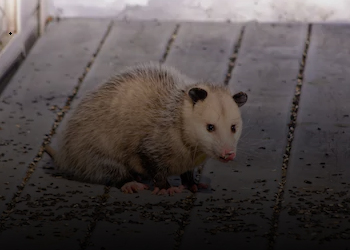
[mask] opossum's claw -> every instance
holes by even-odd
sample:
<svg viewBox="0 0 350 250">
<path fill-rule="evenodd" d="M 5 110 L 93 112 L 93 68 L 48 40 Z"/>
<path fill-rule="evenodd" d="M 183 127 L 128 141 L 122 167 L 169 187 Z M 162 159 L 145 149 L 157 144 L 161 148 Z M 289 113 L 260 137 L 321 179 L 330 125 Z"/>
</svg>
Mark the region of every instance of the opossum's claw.
<svg viewBox="0 0 350 250">
<path fill-rule="evenodd" d="M 160 189 L 157 187 L 155 187 L 152 193 L 152 194 L 163 195 L 169 194 L 171 196 L 175 194 L 176 193 L 181 193 L 183 191 L 184 187 L 185 186 L 181 185 L 177 187 L 171 187 L 167 189 Z"/>
<path fill-rule="evenodd" d="M 121 190 L 122 192 L 131 194 L 132 193 L 136 193 L 141 190 L 149 189 L 150 188 L 146 185 L 145 184 L 134 181 L 133 182 L 129 182 L 124 184 L 121 188 Z"/>
</svg>

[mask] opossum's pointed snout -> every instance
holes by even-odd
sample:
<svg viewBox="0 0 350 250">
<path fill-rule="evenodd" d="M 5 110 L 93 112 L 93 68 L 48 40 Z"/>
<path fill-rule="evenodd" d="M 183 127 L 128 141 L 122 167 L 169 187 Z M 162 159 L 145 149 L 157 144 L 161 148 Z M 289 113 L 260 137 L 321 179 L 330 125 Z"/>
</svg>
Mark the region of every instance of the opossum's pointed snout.
<svg viewBox="0 0 350 250">
<path fill-rule="evenodd" d="M 221 154 L 220 157 L 220 161 L 225 162 L 232 161 L 236 156 L 235 152 L 232 150 L 228 150 L 224 149 Z"/>
</svg>

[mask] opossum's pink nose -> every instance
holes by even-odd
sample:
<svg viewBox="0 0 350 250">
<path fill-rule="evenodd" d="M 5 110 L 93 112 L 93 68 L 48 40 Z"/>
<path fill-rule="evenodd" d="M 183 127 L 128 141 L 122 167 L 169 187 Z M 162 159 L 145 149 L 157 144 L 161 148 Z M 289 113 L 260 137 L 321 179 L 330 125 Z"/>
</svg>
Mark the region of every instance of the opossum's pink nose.
<svg viewBox="0 0 350 250">
<path fill-rule="evenodd" d="M 230 153 L 232 154 L 227 155 L 227 159 L 232 161 L 235 157 L 236 156 L 235 153 Z"/>
<path fill-rule="evenodd" d="M 230 150 L 226 150 L 226 149 L 222 151 L 221 158 L 223 160 L 226 162 L 231 161 L 235 158 L 236 154 L 235 155 L 234 151 Z"/>
</svg>

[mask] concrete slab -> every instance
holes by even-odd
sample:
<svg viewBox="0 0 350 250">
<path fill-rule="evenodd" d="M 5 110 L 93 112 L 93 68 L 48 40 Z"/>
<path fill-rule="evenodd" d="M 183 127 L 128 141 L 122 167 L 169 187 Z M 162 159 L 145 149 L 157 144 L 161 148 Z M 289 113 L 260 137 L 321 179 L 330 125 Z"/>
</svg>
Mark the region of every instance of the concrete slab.
<svg viewBox="0 0 350 250">
<path fill-rule="evenodd" d="M 350 27 L 346 25 L 318 25 L 313 25 L 310 47 L 306 64 L 305 76 L 299 106 L 300 107 L 287 177 L 287 183 L 285 189 L 284 201 L 279 224 L 279 229 L 275 249 L 349 249 L 350 229 L 349 225 L 350 193 L 349 171 L 350 163 L 350 90 L 349 85 L 350 73 L 346 69 L 350 67 L 350 45 L 347 41 L 350 34 Z"/>
<path fill-rule="evenodd" d="M 238 39 L 241 31 L 242 25 L 229 23 L 183 23 L 178 33 L 165 64 L 173 66 L 180 70 L 180 71 L 197 80 L 210 81 L 216 82 L 223 85 L 229 65 L 229 60 L 233 52 L 235 43 Z"/>
<path fill-rule="evenodd" d="M 200 249 L 211 249 L 215 246 L 220 246 L 220 249 L 263 249 L 269 245 L 266 236 L 269 232 L 275 198 L 281 174 L 282 159 L 286 144 L 287 132 L 287 125 L 289 118 L 289 112 L 294 93 L 301 58 L 307 33 L 307 26 L 297 24 L 293 25 L 249 24 L 245 30 L 241 46 L 229 86 L 236 91 L 245 91 L 248 95 L 248 102 L 242 108 L 244 127 L 237 158 L 232 164 L 213 162 L 207 164 L 204 172 L 212 178 L 212 187 L 215 191 L 209 194 L 198 193 L 194 208 L 190 216 L 190 225 L 186 227 L 185 234 L 179 249 L 191 249 L 194 245 Z"/>
<path fill-rule="evenodd" d="M 167 46 L 176 28 L 176 23 L 170 22 L 147 21 L 143 22 L 133 21 L 115 21 L 115 23 L 109 37 L 100 53 L 101 55 L 96 66 L 91 68 L 89 76 L 81 87 L 77 96 L 77 100 L 87 92 L 95 88 L 113 75 L 127 67 L 132 66 L 138 63 L 143 63 L 151 61 L 160 61 L 166 52 Z"/>
<path fill-rule="evenodd" d="M 83 20 L 64 20 L 58 23 L 53 24 L 33 48 L 27 58 L 2 94 L 0 106 L 0 150 L 1 154 L 0 183 L 0 212 L 4 211 L 26 174 L 28 167 L 37 156 L 40 147 L 45 137 L 50 131 L 56 116 L 55 106 L 63 106 L 67 98 L 71 93 L 85 69 L 86 65 L 95 52 L 108 26 L 109 21 Z"/>
</svg>

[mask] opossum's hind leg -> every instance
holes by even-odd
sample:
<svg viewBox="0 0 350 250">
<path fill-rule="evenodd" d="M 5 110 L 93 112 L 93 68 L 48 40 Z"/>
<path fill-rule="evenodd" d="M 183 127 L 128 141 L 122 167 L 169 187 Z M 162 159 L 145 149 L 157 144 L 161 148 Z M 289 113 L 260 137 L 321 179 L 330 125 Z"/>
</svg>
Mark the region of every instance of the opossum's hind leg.
<svg viewBox="0 0 350 250">
<path fill-rule="evenodd" d="M 147 189 L 149 189 L 148 185 L 135 181 L 125 183 L 121 188 L 121 191 L 125 193 L 130 193 L 128 194 L 137 193 L 139 191 Z"/>
<path fill-rule="evenodd" d="M 94 183 L 104 184 L 104 185 L 117 187 L 118 188 L 122 188 L 123 184 L 130 181 L 134 181 L 134 175 L 132 175 L 124 165 L 109 158 L 104 155 L 95 152 L 91 152 L 84 160 L 84 162 L 80 162 L 80 166 L 86 166 L 81 176 L 84 176 L 86 180 L 89 180 Z"/>
<path fill-rule="evenodd" d="M 142 183 L 138 182 L 142 180 L 141 175 L 133 172 L 129 172 L 124 166 L 118 163 L 114 163 L 103 161 L 105 162 L 99 162 L 98 166 L 99 166 L 98 176 L 95 177 L 99 180 L 98 182 L 104 184 L 108 186 L 113 186 L 119 188 L 122 192 L 127 193 L 136 193 L 141 190 L 148 189 L 148 186 Z"/>
<path fill-rule="evenodd" d="M 145 176 L 133 171 L 129 171 L 127 179 L 124 179 L 124 182 L 119 186 L 122 192 L 125 193 L 131 194 L 133 193 L 137 193 L 138 191 L 145 190 L 149 189 L 149 186 L 147 184 L 141 183 Z"/>
</svg>

